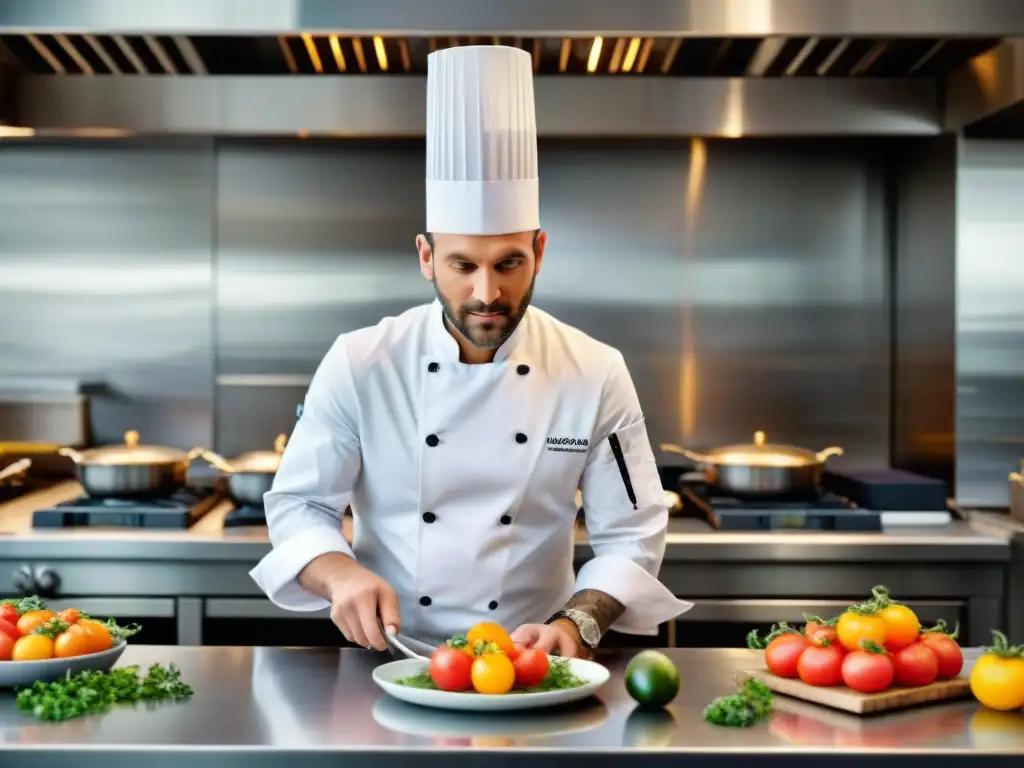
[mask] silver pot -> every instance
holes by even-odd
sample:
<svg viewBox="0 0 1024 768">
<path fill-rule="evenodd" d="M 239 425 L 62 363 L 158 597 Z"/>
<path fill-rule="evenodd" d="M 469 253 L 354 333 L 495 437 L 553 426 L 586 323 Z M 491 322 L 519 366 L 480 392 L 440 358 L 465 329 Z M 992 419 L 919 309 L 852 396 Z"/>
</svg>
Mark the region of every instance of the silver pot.
<svg viewBox="0 0 1024 768">
<path fill-rule="evenodd" d="M 757 431 L 753 443 L 722 446 L 702 454 L 672 444 L 661 443 L 660 450 L 686 456 L 703 468 L 707 481 L 727 492 L 749 496 L 769 496 L 810 489 L 820 484 L 825 462 L 830 456 L 843 455 L 843 448 L 830 447 L 818 452 L 784 444 L 774 445 L 766 442 L 764 432 Z"/>
<path fill-rule="evenodd" d="M 101 498 L 126 498 L 168 495 L 186 486 L 189 467 L 192 461 L 202 453 L 202 448 L 187 452 L 172 447 L 139 445 L 139 432 L 127 431 L 124 444 L 98 447 L 80 451 L 67 447 L 60 448 L 58 452 L 74 461 L 79 482 L 90 497 Z"/>
<path fill-rule="evenodd" d="M 227 477 L 228 493 L 232 500 L 238 504 L 252 506 L 262 506 L 264 494 L 271 489 L 287 440 L 287 435 L 281 434 L 275 439 L 273 451 L 256 451 L 245 453 L 233 459 L 225 459 L 212 451 L 199 449 L 199 456 L 207 461 Z"/>
</svg>

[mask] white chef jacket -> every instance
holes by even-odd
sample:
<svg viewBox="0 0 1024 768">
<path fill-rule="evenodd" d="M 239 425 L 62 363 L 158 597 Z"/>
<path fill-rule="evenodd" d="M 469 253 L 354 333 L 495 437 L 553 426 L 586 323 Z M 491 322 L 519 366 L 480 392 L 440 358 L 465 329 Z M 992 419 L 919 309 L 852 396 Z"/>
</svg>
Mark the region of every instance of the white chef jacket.
<svg viewBox="0 0 1024 768">
<path fill-rule="evenodd" d="M 611 628 L 632 634 L 656 634 L 658 625 L 690 609 L 656 579 L 664 556 L 668 510 L 638 398 L 621 353 L 532 306 L 489 364 L 462 364 L 457 343 L 444 326 L 442 306 L 436 301 L 339 337 L 316 370 L 272 487 L 264 499 L 272 549 L 250 573 L 274 604 L 294 612 L 327 608 L 329 602 L 299 586 L 297 576 L 312 559 L 329 552 L 347 553 L 391 584 L 400 599 L 401 633 L 434 645 L 484 619 L 512 628 L 523 623 L 544 622 L 579 589 L 598 589 L 618 599 L 627 609 Z M 577 487 L 582 493 L 588 537 L 595 555 L 574 575 L 573 561 Z M 351 547 L 342 532 L 339 515 L 351 506 L 354 528 Z"/>
</svg>

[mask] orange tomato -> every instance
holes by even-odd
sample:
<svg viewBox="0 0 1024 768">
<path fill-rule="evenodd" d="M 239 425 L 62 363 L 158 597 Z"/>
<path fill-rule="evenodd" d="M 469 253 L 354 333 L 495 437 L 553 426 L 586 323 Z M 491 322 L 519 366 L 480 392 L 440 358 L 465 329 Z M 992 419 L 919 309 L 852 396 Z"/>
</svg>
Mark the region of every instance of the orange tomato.
<svg viewBox="0 0 1024 768">
<path fill-rule="evenodd" d="M 506 654 L 514 654 L 514 645 L 508 632 L 495 622 L 481 622 L 473 626 L 467 634 L 468 644 L 472 647 L 476 646 L 479 640 L 485 643 L 493 643 Z"/>
<path fill-rule="evenodd" d="M 96 645 L 96 641 L 87 630 L 77 625 L 73 625 L 56 637 L 54 644 L 54 655 L 59 658 L 64 658 L 85 655 L 93 652 L 92 648 Z"/>
<path fill-rule="evenodd" d="M 57 617 L 57 613 L 49 609 L 29 611 L 21 615 L 17 623 L 17 627 L 23 636 L 30 633 L 35 629 Z"/>
<path fill-rule="evenodd" d="M 73 608 L 61 610 L 59 614 L 59 619 L 66 624 L 73 625 L 77 623 L 81 617 L 80 610 Z"/>
<path fill-rule="evenodd" d="M 894 652 L 907 647 L 916 641 L 920 633 L 920 625 L 916 614 L 907 606 L 899 604 L 890 604 L 881 610 L 878 615 L 885 624 L 886 632 L 886 640 L 885 645 L 888 650 Z"/>
<path fill-rule="evenodd" d="M 879 615 L 862 613 L 856 611 L 848 610 L 840 616 L 835 628 L 839 643 L 848 651 L 860 650 L 862 641 L 869 641 L 884 647 L 887 637 L 887 630 L 885 622 Z"/>
<path fill-rule="evenodd" d="M 482 655 L 474 660 L 471 670 L 471 678 L 473 687 L 478 693 L 494 695 L 504 694 L 511 690 L 515 681 L 515 669 L 513 663 L 504 653 Z"/>
<path fill-rule="evenodd" d="M 81 619 L 75 626 L 84 630 L 88 635 L 91 641 L 90 652 L 97 652 L 108 650 L 112 645 L 112 638 L 110 633 L 102 623 L 92 619 Z"/>
<path fill-rule="evenodd" d="M 40 660 L 54 658 L 54 643 L 52 639 L 43 634 L 28 634 L 18 639 L 14 644 L 12 651 L 12 660 L 19 661 Z"/>
</svg>

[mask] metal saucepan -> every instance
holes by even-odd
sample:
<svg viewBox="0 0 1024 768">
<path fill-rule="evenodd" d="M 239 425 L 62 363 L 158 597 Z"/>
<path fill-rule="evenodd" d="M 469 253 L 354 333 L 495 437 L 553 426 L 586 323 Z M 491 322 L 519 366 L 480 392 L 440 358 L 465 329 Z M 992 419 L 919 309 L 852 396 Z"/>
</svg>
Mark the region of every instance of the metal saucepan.
<svg viewBox="0 0 1024 768">
<path fill-rule="evenodd" d="M 820 484 L 825 462 L 829 457 L 843 454 L 843 448 L 832 447 L 816 452 L 790 445 L 766 443 L 764 432 L 759 431 L 754 434 L 753 443 L 722 446 L 701 454 L 672 444 L 662 443 L 659 449 L 685 456 L 703 467 L 708 482 L 728 492 L 740 495 L 767 496 L 810 489 Z"/>
<path fill-rule="evenodd" d="M 32 465 L 31 459 L 25 458 L 14 462 L 0 470 L 0 488 L 9 483 L 16 483 L 23 479 L 29 469 Z"/>
<path fill-rule="evenodd" d="M 275 440 L 273 451 L 254 451 L 245 453 L 233 459 L 228 460 L 211 451 L 200 449 L 198 455 L 227 476 L 228 492 L 232 500 L 241 505 L 262 506 L 264 494 L 271 489 L 288 437 L 284 434 L 279 434 Z"/>
<path fill-rule="evenodd" d="M 98 498 L 125 498 L 147 496 L 169 495 L 185 486 L 189 467 L 192 461 L 203 452 L 199 449 L 187 452 L 172 447 L 139 445 L 139 432 L 127 431 L 124 444 L 98 447 L 80 451 L 67 447 L 59 448 L 59 453 L 75 461 L 77 476 L 88 496 Z"/>
</svg>

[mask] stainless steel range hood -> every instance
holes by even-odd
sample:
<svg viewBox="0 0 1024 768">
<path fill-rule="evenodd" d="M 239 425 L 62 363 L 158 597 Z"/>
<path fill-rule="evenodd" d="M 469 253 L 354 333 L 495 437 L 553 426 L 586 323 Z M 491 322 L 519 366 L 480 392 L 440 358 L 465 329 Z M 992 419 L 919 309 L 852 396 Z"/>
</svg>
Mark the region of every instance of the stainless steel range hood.
<svg viewBox="0 0 1024 768">
<path fill-rule="evenodd" d="M 942 92 L 945 77 L 1000 46 L 1006 35 L 1024 32 L 1024 4 L 1018 0 L 828 0 L 642 0 L 521 0 L 500 3 L 481 0 L 185 0 L 163 3 L 130 0 L 4 0 L 0 5 L 0 55 L 17 64 L 19 97 L 7 123 L 42 134 L 178 133 L 286 135 L 419 136 L 423 133 L 425 59 L 432 50 L 453 45 L 496 43 L 519 46 L 534 56 L 540 135 L 583 136 L 930 134 L 943 130 Z"/>
</svg>

